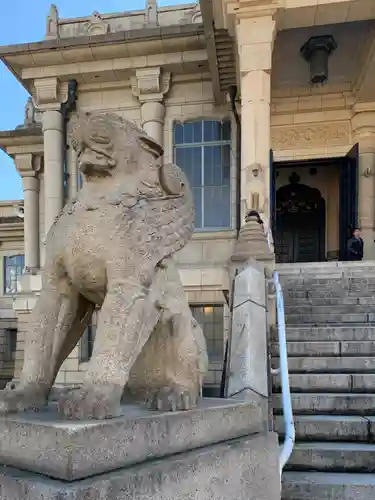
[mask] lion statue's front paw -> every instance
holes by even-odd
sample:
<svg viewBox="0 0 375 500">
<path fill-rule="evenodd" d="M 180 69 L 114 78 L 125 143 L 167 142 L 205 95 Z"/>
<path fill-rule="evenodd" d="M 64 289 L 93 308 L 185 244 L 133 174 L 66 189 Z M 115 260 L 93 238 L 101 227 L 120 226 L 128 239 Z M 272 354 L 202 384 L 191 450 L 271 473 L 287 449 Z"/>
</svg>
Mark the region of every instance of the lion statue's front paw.
<svg viewBox="0 0 375 500">
<path fill-rule="evenodd" d="M 169 411 L 189 410 L 195 407 L 198 400 L 198 396 L 197 392 L 178 385 L 171 387 L 166 387 L 159 390 L 152 394 L 148 400 L 148 407 L 151 409 Z"/>
<path fill-rule="evenodd" d="M 121 399 L 123 387 L 114 387 L 90 384 L 90 386 L 86 385 L 80 388 L 73 389 L 59 399 L 58 404 L 58 410 L 60 414 L 69 419 L 77 419 L 81 420 L 88 419 L 96 419 L 100 420 L 117 417 L 121 414 Z"/>
<path fill-rule="evenodd" d="M 14 389 L 8 388 L 0 392 L 0 414 L 16 413 L 22 411 L 38 411 L 44 408 L 46 401 L 46 395 L 34 387 L 26 387 L 24 388 L 18 387 Z"/>
</svg>

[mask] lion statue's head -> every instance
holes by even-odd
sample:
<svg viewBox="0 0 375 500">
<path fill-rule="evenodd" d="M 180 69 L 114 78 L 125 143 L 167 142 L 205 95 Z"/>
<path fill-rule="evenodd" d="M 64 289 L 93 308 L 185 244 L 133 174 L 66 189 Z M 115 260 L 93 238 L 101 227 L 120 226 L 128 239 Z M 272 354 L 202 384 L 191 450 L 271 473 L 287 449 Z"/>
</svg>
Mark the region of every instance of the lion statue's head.
<svg viewBox="0 0 375 500">
<path fill-rule="evenodd" d="M 165 195 L 169 196 L 187 194 L 188 184 L 184 175 L 178 167 L 172 164 L 163 164 L 162 160 L 163 150 L 160 145 L 133 122 L 114 113 L 102 112 L 79 113 L 71 123 L 70 137 L 72 146 L 77 151 L 79 168 L 87 181 L 100 177 L 116 176 L 118 186 L 124 182 L 132 184 L 135 189 L 161 196 Z"/>
</svg>

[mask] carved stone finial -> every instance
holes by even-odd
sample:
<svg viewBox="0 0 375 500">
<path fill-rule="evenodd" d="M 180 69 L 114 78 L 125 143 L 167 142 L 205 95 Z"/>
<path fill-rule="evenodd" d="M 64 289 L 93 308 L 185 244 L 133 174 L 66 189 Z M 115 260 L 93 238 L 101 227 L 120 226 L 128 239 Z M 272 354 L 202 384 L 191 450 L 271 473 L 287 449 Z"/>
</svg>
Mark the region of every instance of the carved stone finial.
<svg viewBox="0 0 375 500">
<path fill-rule="evenodd" d="M 59 15 L 58 10 L 55 4 L 52 4 L 50 8 L 50 12 L 47 18 L 46 25 L 46 34 L 45 38 L 48 39 L 54 39 L 59 38 Z"/>
<path fill-rule="evenodd" d="M 242 263 L 246 262 L 251 258 L 260 261 L 272 261 L 274 258 L 273 254 L 270 250 L 269 244 L 263 221 L 257 211 L 252 210 L 247 213 L 245 219 L 245 223 L 241 229 L 231 258 L 232 263 Z"/>
<path fill-rule="evenodd" d="M 145 25 L 152 26 L 157 26 L 158 24 L 158 9 L 157 0 L 148 0 L 146 1 L 145 14 Z"/>
<path fill-rule="evenodd" d="M 109 23 L 102 18 L 99 12 L 96 11 L 95 10 L 91 16 L 89 23 L 87 27 L 87 33 L 90 35 L 100 35 L 108 33 L 109 29 Z"/>
<path fill-rule="evenodd" d="M 24 124 L 25 126 L 29 126 L 35 123 L 35 107 L 32 96 L 31 98 L 30 96 L 27 100 L 25 107 Z"/>
</svg>

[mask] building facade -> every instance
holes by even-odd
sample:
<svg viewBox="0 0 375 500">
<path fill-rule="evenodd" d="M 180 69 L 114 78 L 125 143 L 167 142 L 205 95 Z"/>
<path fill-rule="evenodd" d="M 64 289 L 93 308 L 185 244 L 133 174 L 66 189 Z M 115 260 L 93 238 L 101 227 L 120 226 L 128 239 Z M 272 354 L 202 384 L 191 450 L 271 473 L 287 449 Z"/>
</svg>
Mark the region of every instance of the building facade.
<svg viewBox="0 0 375 500">
<path fill-rule="evenodd" d="M 76 154 L 70 146 L 68 136 L 69 121 L 76 111 L 113 111 L 134 121 L 163 146 L 166 161 L 175 161 L 186 172 L 195 196 L 196 230 L 191 242 L 177 256 L 182 280 L 195 315 L 203 325 L 209 347 L 210 371 L 205 385 L 216 388 L 220 382 L 229 317 L 228 298 L 230 287 L 228 264 L 245 215 L 250 209 L 260 212 L 276 262 L 311 262 L 346 259 L 347 238 L 353 228 L 360 225 L 365 245 L 365 259 L 375 259 L 374 229 L 375 207 L 375 87 L 372 76 L 375 69 L 375 3 L 371 0 L 202 0 L 198 3 L 162 8 L 149 0 L 144 10 L 105 15 L 95 12 L 87 18 L 61 19 L 54 5 L 47 18 L 46 39 L 37 43 L 0 47 L 0 58 L 31 95 L 25 109 L 25 123 L 15 130 L 0 132 L 0 146 L 11 156 L 22 178 L 24 190 L 23 217 L 7 222 L 0 218 L 2 301 L 13 304 L 19 325 L 15 350 L 15 377 L 21 367 L 24 329 L 40 287 L 39 269 L 43 266 L 45 236 L 67 200 L 76 196 L 81 183 Z M 76 347 L 58 375 L 58 383 L 78 383 L 90 355 L 95 329 L 95 318 L 80 345 Z M 6 241 L 9 222 L 17 227 L 19 240 Z M 8 203 L 7 211 L 19 214 L 18 203 Z M 20 265 L 26 269 L 20 285 L 18 278 Z M 16 272 L 16 278 L 5 278 Z"/>
</svg>

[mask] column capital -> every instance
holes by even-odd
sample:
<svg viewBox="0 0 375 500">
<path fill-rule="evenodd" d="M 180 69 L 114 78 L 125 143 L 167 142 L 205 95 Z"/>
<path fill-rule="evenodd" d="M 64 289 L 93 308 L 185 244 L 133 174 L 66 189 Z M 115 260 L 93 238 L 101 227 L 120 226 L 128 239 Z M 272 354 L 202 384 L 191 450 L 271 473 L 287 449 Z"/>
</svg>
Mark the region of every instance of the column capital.
<svg viewBox="0 0 375 500">
<path fill-rule="evenodd" d="M 371 152 L 371 153 L 375 152 L 375 110 L 371 110 L 367 111 L 359 111 L 354 114 L 351 121 L 352 129 L 352 133 L 354 142 L 358 142 L 360 146 L 360 153 Z"/>
<path fill-rule="evenodd" d="M 164 71 L 159 67 L 155 67 L 153 68 L 137 69 L 135 76 L 131 78 L 131 83 L 133 95 L 139 99 L 140 103 L 153 102 L 153 101 L 162 102 L 170 87 L 171 73 Z"/>
<path fill-rule="evenodd" d="M 222 2 L 224 19 L 224 25 L 233 37 L 236 33 L 238 21 L 252 18 L 267 17 L 276 18 L 276 14 L 278 9 L 283 7 L 283 0 L 221 0 Z"/>
<path fill-rule="evenodd" d="M 272 14 L 263 12 L 263 15 L 253 16 L 248 15 L 237 18 L 236 25 L 236 36 L 239 55 L 239 68 L 241 74 L 251 71 L 270 71 L 272 66 L 272 57 L 274 41 L 277 33 L 276 22 Z"/>
<path fill-rule="evenodd" d="M 62 85 L 57 77 L 52 77 L 50 78 L 46 78 L 38 79 L 34 80 L 35 94 L 35 101 L 38 107 L 41 111 L 52 110 L 60 110 L 61 104 L 64 100 L 65 95 L 67 91 L 66 85 Z"/>
<path fill-rule="evenodd" d="M 244 18 L 269 16 L 274 16 L 278 9 L 282 7 L 282 0 L 235 0 L 237 1 L 229 0 L 230 1 L 224 0 L 227 4 L 227 10 L 228 14 L 234 13 L 237 18 Z"/>
<path fill-rule="evenodd" d="M 14 157 L 14 162 L 17 170 L 23 179 L 31 177 L 37 177 L 42 168 L 42 157 L 39 155 L 35 155 L 31 153 L 23 153 L 21 154 L 16 154 Z"/>
</svg>

